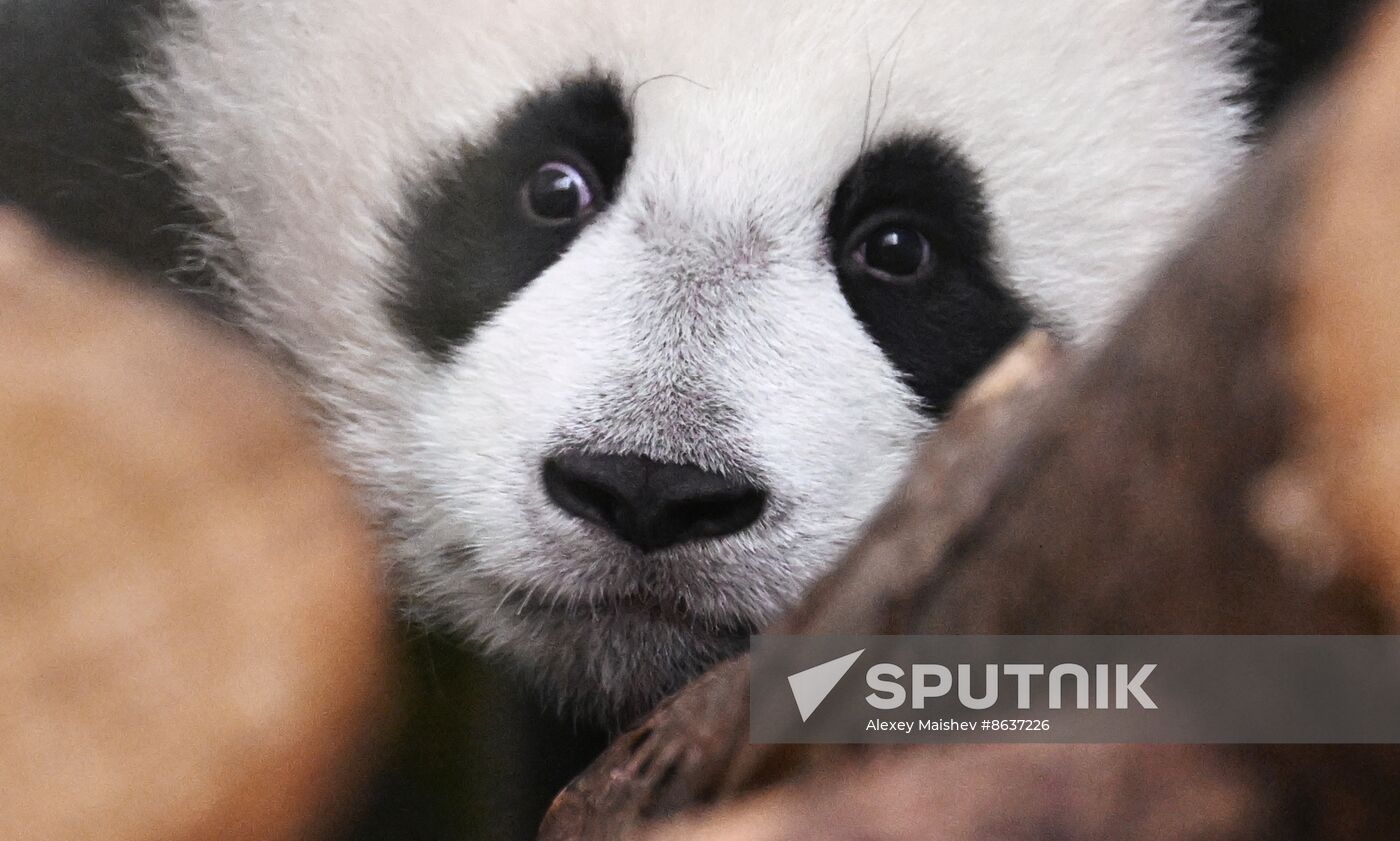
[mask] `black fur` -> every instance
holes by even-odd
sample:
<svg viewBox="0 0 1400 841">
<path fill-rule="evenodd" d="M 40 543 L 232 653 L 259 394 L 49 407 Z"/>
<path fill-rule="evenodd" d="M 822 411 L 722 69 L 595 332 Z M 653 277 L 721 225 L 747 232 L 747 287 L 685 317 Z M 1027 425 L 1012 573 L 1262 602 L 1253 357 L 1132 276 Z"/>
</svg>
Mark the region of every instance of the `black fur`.
<svg viewBox="0 0 1400 841">
<path fill-rule="evenodd" d="M 828 236 L 843 292 L 858 319 L 932 414 L 946 413 L 957 393 L 1030 323 L 1027 310 L 999 284 L 991 259 L 991 230 L 978 177 L 960 155 L 942 140 L 929 137 L 902 137 L 866 153 L 846 175 L 837 191 L 828 224 Z M 900 220 L 921 231 L 931 244 L 937 266 L 931 275 L 911 284 L 890 283 L 867 275 L 850 256 L 864 235 L 886 220 Z"/>
<path fill-rule="evenodd" d="M 169 168 L 139 124 L 137 102 L 123 84 L 122 75 L 143 58 L 139 34 L 151 20 L 166 11 L 163 0 L 14 0 L 0 4 L 0 200 L 16 203 L 74 245 L 102 251 L 155 276 L 180 266 L 188 231 L 204 222 L 185 202 Z M 197 287 L 204 284 L 197 274 L 187 274 L 181 279 Z"/>
<path fill-rule="evenodd" d="M 493 138 L 480 144 L 463 144 L 417 192 L 411 226 L 403 233 L 406 257 L 402 295 L 391 304 L 396 323 L 433 357 L 442 360 L 471 336 L 474 329 L 562 255 L 585 225 L 542 225 L 530 218 L 521 207 L 522 186 L 541 165 L 556 159 L 584 165 L 597 175 L 595 200 L 604 207 L 619 188 L 632 147 L 632 121 L 618 83 L 603 76 L 585 76 L 529 97 L 503 119 Z"/>
<path fill-rule="evenodd" d="M 1334 62 L 1350 41 L 1359 26 L 1377 5 L 1377 0 L 1254 0 L 1250 3 L 1255 15 L 1250 29 L 1251 45 L 1244 58 L 1253 80 L 1247 97 L 1254 107 L 1258 121 L 1265 127 L 1271 124 L 1293 96 L 1302 88 L 1313 81 Z"/>
</svg>

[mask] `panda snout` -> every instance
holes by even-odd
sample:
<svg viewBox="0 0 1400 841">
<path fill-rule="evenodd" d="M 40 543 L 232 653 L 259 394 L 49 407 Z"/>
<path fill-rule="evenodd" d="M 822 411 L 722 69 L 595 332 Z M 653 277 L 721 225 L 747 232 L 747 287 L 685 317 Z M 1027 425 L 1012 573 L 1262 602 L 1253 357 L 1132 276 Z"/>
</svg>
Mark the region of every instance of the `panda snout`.
<svg viewBox="0 0 1400 841">
<path fill-rule="evenodd" d="M 564 512 L 599 527 L 645 553 L 687 542 L 728 536 L 742 531 L 757 522 L 767 504 L 768 492 L 749 481 L 722 475 L 695 465 L 663 462 L 641 455 L 607 455 L 568 450 L 545 460 L 542 477 L 548 498 Z"/>
</svg>

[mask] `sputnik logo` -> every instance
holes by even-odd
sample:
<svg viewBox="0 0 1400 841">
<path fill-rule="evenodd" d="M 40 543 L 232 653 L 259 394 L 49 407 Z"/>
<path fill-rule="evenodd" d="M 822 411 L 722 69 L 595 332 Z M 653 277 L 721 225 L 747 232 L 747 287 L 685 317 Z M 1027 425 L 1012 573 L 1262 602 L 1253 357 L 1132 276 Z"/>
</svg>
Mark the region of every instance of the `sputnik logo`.
<svg viewBox="0 0 1400 841">
<path fill-rule="evenodd" d="M 864 652 L 865 648 L 791 675 L 787 678 L 802 720 L 805 723 Z"/>
</svg>

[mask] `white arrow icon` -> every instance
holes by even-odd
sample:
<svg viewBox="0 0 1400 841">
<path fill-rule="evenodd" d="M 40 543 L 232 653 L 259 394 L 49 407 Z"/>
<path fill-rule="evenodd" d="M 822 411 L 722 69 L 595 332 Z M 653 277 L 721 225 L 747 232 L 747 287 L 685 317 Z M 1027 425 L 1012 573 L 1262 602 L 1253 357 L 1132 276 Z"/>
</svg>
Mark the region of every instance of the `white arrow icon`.
<svg viewBox="0 0 1400 841">
<path fill-rule="evenodd" d="M 863 653 L 865 648 L 852 653 L 789 676 L 788 680 L 802 720 L 805 723 Z"/>
</svg>

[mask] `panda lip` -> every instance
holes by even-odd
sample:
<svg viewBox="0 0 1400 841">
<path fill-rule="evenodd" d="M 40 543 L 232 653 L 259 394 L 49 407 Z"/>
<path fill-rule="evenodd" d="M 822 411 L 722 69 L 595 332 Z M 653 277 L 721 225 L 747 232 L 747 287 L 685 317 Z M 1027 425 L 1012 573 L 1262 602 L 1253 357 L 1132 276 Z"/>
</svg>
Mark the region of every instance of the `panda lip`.
<svg viewBox="0 0 1400 841">
<path fill-rule="evenodd" d="M 516 588 L 502 600 L 502 610 L 508 609 L 517 614 L 540 613 L 582 618 L 616 616 L 622 614 L 636 616 L 667 624 L 708 629 L 727 636 L 746 636 L 757 631 L 755 623 L 738 616 L 722 616 L 698 611 L 681 599 L 659 597 L 643 593 L 607 594 L 591 598 L 563 593 Z"/>
</svg>

